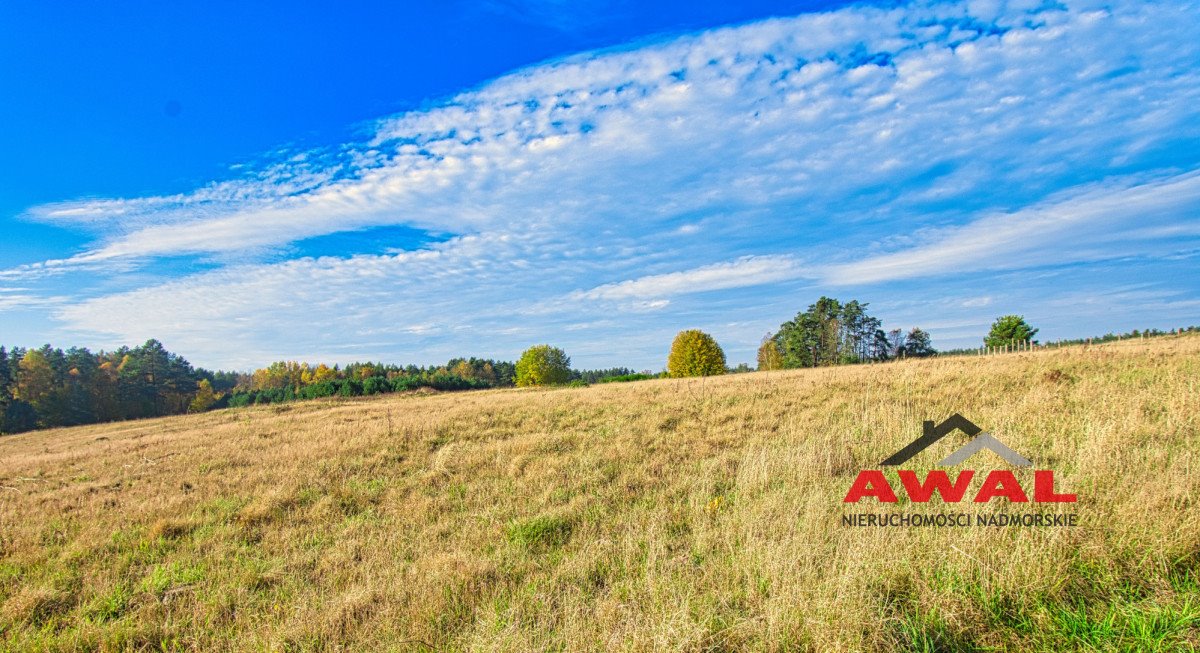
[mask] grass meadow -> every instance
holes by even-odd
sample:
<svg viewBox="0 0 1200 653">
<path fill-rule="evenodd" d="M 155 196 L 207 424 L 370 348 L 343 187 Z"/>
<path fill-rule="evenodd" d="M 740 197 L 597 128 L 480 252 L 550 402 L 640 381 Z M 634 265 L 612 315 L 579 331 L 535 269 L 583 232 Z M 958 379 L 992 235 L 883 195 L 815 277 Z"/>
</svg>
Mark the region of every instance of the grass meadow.
<svg viewBox="0 0 1200 653">
<path fill-rule="evenodd" d="M 1200 335 L 1011 354 L 541 390 L 504 390 L 315 401 L 30 433 L 0 439 L 0 649 L 18 651 L 168 650 L 233 651 L 1187 651 L 1200 646 Z M 842 504 L 851 480 L 920 434 L 922 420 L 940 421 L 956 411 L 1058 476 L 1058 490 L 1078 493 L 1078 502 L 1045 509 L 1079 513 L 1076 528 L 853 528 L 840 525 L 844 512 L 936 510 L 942 506 Z M 912 462 L 925 471 L 966 439 L 954 433 Z M 970 512 L 1034 511 L 998 501 L 961 507 Z M 986 451 L 967 464 L 982 470 L 1005 465 Z"/>
</svg>

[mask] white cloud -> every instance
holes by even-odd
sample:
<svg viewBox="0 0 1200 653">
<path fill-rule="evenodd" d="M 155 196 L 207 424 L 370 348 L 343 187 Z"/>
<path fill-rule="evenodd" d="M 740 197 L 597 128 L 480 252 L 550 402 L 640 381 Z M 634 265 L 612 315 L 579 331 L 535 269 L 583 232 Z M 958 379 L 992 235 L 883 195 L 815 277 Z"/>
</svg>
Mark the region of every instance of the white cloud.
<svg viewBox="0 0 1200 653">
<path fill-rule="evenodd" d="M 2 293 L 0 297 L 0 311 L 12 311 L 30 309 L 41 309 L 54 308 L 68 302 L 70 298 L 63 296 L 44 296 L 28 294 L 16 294 Z"/>
<path fill-rule="evenodd" d="M 710 31 L 627 50 L 584 54 L 513 73 L 433 108 L 383 119 L 369 140 L 309 153 L 281 152 L 255 173 L 179 195 L 66 202 L 31 209 L 30 217 L 91 231 L 99 240 L 85 252 L 6 272 L 12 279 L 74 269 L 121 271 L 178 254 L 229 259 L 330 233 L 400 224 L 459 237 L 419 250 L 238 265 L 75 301 L 55 314 L 73 332 L 129 342 L 154 336 L 208 364 L 247 364 L 329 350 L 328 341 L 366 343 L 354 355 L 390 355 L 493 354 L 622 313 L 611 337 L 635 349 L 666 331 L 671 320 L 724 324 L 717 314 L 769 306 L 785 316 L 807 300 L 785 294 L 803 279 L 854 285 L 933 275 L 956 277 L 984 270 L 1150 254 L 1161 257 L 1196 244 L 1195 216 L 1200 156 L 1200 9 L 1195 4 L 1069 2 L 1066 10 L 1039 3 L 915 3 L 889 9 L 865 6 Z"/>
<path fill-rule="evenodd" d="M 789 256 L 748 256 L 732 262 L 714 264 L 683 271 L 664 274 L 644 276 L 637 279 L 602 285 L 589 290 L 573 293 L 571 298 L 595 300 L 599 299 L 614 300 L 660 298 L 684 294 L 743 287 L 764 284 L 798 277 L 802 275 L 801 266 Z"/>
<path fill-rule="evenodd" d="M 997 185 L 1008 185 L 1016 198 L 1043 195 L 1072 174 L 1065 162 L 1085 148 L 1098 162 L 1134 159 L 1176 129 L 1176 137 L 1196 133 L 1191 107 L 1200 102 L 1194 35 L 1180 7 L 1122 6 L 1120 15 L 1048 10 L 1029 22 L 1023 10 L 968 19 L 966 6 L 937 4 L 888 10 L 864 7 L 713 31 L 631 51 L 577 57 L 516 73 L 453 99 L 445 106 L 383 120 L 374 139 L 296 163 L 290 155 L 250 179 L 217 183 L 185 195 L 55 204 L 31 212 L 47 220 L 106 224 L 105 242 L 75 259 L 85 261 L 270 247 L 331 232 L 388 224 L 406 224 L 458 233 L 510 228 L 513 221 L 587 228 L 607 219 L 647 226 L 677 216 L 729 206 L 772 208 L 780 213 L 761 220 L 766 228 L 894 210 L 972 194 L 992 196 Z M 784 210 L 805 206 L 805 217 Z M 1163 102 L 1146 102 L 1147 89 Z M 909 189 L 899 197 L 885 187 Z"/>
<path fill-rule="evenodd" d="M 992 303 L 992 298 L 988 296 L 984 296 L 980 297 L 976 297 L 961 301 L 961 305 L 966 308 L 977 308 L 987 306 Z"/>
</svg>

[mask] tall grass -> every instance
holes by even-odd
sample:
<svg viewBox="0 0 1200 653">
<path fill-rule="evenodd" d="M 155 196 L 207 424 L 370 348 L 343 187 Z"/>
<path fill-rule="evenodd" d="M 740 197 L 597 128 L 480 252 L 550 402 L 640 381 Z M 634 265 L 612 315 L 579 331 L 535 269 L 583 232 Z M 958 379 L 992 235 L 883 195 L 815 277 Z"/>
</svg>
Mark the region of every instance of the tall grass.
<svg viewBox="0 0 1200 653">
<path fill-rule="evenodd" d="M 328 400 L 34 433 L 0 439 L 0 639 L 7 650 L 494 650 L 533 651 L 1190 650 L 1200 643 L 1200 530 L 1197 413 L 1200 408 L 1200 335 L 994 356 L 685 380 L 658 380 L 553 390 L 520 390 Z M 839 522 L 844 511 L 882 509 L 841 503 L 851 480 L 920 433 L 922 419 L 940 419 L 958 411 L 1058 476 L 1059 491 L 1076 492 L 1077 528 L 845 528 Z M 951 436 L 912 462 L 930 466 L 963 441 Z M 997 501 L 968 510 L 1013 511 Z M 978 469 L 1004 465 L 997 459 L 976 458 Z M 882 510 L 925 510 L 904 504 Z"/>
</svg>

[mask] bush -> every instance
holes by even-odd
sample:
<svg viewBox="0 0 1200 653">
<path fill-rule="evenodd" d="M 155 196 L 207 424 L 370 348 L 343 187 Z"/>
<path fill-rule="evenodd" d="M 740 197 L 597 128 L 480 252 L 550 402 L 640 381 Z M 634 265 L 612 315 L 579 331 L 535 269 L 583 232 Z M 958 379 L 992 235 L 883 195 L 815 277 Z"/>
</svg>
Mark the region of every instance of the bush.
<svg viewBox="0 0 1200 653">
<path fill-rule="evenodd" d="M 708 334 L 698 330 L 684 330 L 677 335 L 672 345 L 667 364 L 667 369 L 669 377 L 685 377 L 719 375 L 726 373 L 726 359 L 723 351 L 714 339 Z"/>
<path fill-rule="evenodd" d="M 383 393 L 391 390 L 391 385 L 385 377 L 373 376 L 362 381 L 362 386 L 363 394 L 370 395 Z"/>
<path fill-rule="evenodd" d="M 627 374 L 600 378 L 599 383 L 630 382 L 635 381 L 646 380 L 656 378 L 652 375 L 639 373 L 635 373 L 631 374 Z"/>
<path fill-rule="evenodd" d="M 391 384 L 392 390 L 396 392 L 409 391 L 422 387 L 422 383 L 421 378 L 415 375 L 409 376 L 398 376 L 392 379 Z"/>
<path fill-rule="evenodd" d="M 562 349 L 556 348 L 549 345 L 536 345 L 526 350 L 516 364 L 516 385 L 521 386 L 554 385 L 566 383 L 571 378 L 570 360 Z"/>
<path fill-rule="evenodd" d="M 456 374 L 438 372 L 433 375 L 425 385 L 440 391 L 449 391 L 473 389 L 487 386 L 486 382 L 469 379 L 463 377 Z"/>
<path fill-rule="evenodd" d="M 363 395 L 361 382 L 351 379 L 340 380 L 340 383 L 337 394 L 343 397 L 350 397 L 359 396 Z"/>
<path fill-rule="evenodd" d="M 305 387 L 301 389 L 300 394 L 301 398 L 310 399 L 334 396 L 333 395 L 338 391 L 333 382 L 327 380 L 321 381 Z"/>
</svg>

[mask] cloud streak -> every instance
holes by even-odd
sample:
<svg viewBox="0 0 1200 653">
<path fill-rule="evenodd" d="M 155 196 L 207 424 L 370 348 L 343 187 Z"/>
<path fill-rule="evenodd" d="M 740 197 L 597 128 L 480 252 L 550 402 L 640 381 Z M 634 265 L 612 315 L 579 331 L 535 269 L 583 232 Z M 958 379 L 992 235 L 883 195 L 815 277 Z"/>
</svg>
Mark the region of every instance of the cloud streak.
<svg viewBox="0 0 1200 653">
<path fill-rule="evenodd" d="M 1180 243 L 1200 236 L 1200 227 L 1191 218 L 1200 214 L 1200 173 L 1190 173 L 1124 188 L 1103 185 L 1012 213 L 987 216 L 961 227 L 954 227 L 928 234 L 926 244 L 893 253 L 877 255 L 847 264 L 833 266 L 825 271 L 825 280 L 832 285 L 858 285 L 947 274 L 964 268 L 987 271 L 1025 268 L 1040 265 L 1072 263 L 1146 253 L 1170 254 L 1179 249 Z"/>
<path fill-rule="evenodd" d="M 571 299 L 608 300 L 645 299 L 659 299 L 681 294 L 705 292 L 750 286 L 797 278 L 802 275 L 801 266 L 789 256 L 750 256 L 731 262 L 708 265 L 685 271 L 641 277 L 637 279 L 602 285 L 587 291 L 573 293 Z"/>
</svg>

